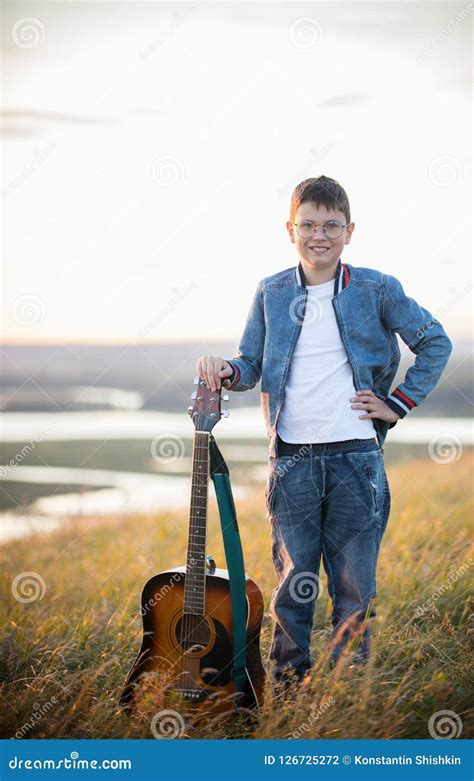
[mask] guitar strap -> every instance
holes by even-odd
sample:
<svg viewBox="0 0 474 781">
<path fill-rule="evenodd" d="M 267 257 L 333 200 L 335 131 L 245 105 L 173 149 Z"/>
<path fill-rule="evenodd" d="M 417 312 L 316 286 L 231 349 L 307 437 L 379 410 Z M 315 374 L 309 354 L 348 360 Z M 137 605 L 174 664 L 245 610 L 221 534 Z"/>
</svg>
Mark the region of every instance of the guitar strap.
<svg viewBox="0 0 474 781">
<path fill-rule="evenodd" d="M 247 605 L 244 561 L 236 513 L 230 481 L 229 470 L 212 434 L 210 434 L 210 475 L 213 481 L 217 498 L 226 560 L 229 574 L 233 624 L 233 635 L 234 657 L 232 676 L 239 694 L 234 701 L 237 710 L 241 696 L 245 689 L 246 669 L 247 621 Z"/>
</svg>

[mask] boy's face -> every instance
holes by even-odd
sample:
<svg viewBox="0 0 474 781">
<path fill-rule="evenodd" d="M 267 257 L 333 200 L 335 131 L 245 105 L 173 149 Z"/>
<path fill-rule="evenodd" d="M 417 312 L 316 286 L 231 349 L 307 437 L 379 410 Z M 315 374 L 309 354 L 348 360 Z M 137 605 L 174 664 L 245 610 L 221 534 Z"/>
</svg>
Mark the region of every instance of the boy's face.
<svg viewBox="0 0 474 781">
<path fill-rule="evenodd" d="M 323 231 L 322 225 L 331 220 L 338 220 L 342 225 L 346 225 L 346 220 L 343 212 L 332 210 L 328 211 L 322 204 L 318 209 L 313 202 L 305 202 L 298 207 L 294 219 L 294 223 L 298 223 L 304 220 L 310 220 L 318 224 L 318 228 L 307 238 L 303 238 L 299 235 L 295 225 L 287 220 L 287 228 L 291 241 L 296 245 L 296 249 L 303 264 L 307 264 L 316 269 L 325 269 L 336 266 L 345 245 L 349 244 L 351 236 L 355 226 L 353 222 L 342 229 L 341 235 L 337 238 L 328 238 Z M 321 247 L 322 251 L 316 249 Z"/>
</svg>

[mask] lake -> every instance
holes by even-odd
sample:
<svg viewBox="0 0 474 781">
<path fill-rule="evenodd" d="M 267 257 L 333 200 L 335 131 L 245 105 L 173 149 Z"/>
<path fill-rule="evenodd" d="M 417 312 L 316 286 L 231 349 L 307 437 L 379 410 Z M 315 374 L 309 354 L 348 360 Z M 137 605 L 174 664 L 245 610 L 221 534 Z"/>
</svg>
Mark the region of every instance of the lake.
<svg viewBox="0 0 474 781">
<path fill-rule="evenodd" d="M 0 514 L 0 540 L 24 535 L 38 529 L 51 530 L 73 516 L 84 516 L 170 510 L 189 506 L 192 435 L 194 429 L 188 415 L 139 410 L 81 411 L 52 414 L 45 412 L 0 412 L 3 449 L 0 482 L 7 507 Z M 267 468 L 267 439 L 260 407 L 232 409 L 230 416 L 220 422 L 213 432 L 231 469 L 233 488 L 236 499 L 244 497 L 254 484 L 265 479 Z M 469 418 L 426 418 L 408 416 L 390 430 L 385 443 L 385 461 L 396 461 L 410 453 L 427 456 L 429 441 L 441 460 L 446 449 L 473 446 L 473 421 Z"/>
</svg>

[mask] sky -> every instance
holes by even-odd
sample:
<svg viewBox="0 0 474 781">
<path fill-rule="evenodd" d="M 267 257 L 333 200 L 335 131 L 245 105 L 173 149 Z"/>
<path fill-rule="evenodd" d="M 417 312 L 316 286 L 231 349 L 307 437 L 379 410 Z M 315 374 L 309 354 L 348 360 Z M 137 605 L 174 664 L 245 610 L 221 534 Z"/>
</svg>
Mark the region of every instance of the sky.
<svg viewBox="0 0 474 781">
<path fill-rule="evenodd" d="M 11 343 L 168 341 L 240 337 L 258 280 L 299 262 L 285 228 L 292 189 L 305 178 L 322 174 L 338 179 L 349 195 L 355 231 L 341 258 L 352 265 L 376 268 L 399 278 L 406 292 L 440 320 L 453 340 L 472 336 L 471 133 L 472 83 L 471 70 L 472 2 L 236 3 L 5 2 L 2 35 L 3 83 L 2 218 L 2 326 L 4 341 Z"/>
</svg>

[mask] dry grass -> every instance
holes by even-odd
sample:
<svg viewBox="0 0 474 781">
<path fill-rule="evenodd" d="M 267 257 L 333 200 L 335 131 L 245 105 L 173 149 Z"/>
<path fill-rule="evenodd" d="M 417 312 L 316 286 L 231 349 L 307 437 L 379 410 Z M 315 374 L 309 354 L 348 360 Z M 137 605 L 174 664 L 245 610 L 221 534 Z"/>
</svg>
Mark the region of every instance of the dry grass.
<svg viewBox="0 0 474 781">
<path fill-rule="evenodd" d="M 427 459 L 388 467 L 393 509 L 382 545 L 378 574 L 377 612 L 371 661 L 364 668 L 353 670 L 345 663 L 331 672 L 325 657 L 330 620 L 330 605 L 324 596 L 318 603 L 315 615 L 313 652 L 318 658 L 308 682 L 291 705 L 267 697 L 259 723 L 253 731 L 237 722 L 228 735 L 261 738 L 427 738 L 429 716 L 441 710 L 455 711 L 463 721 L 463 737 L 473 736 L 467 707 L 472 695 L 469 588 L 474 558 L 469 546 L 471 522 L 472 454 L 467 448 L 459 461 L 441 466 Z M 145 581 L 156 572 L 184 562 L 187 534 L 187 512 L 173 512 L 167 515 L 79 519 L 61 530 L 10 543 L 1 549 L 3 569 L 2 588 L 5 621 L 0 636 L 1 667 L 3 674 L 1 737 L 86 738 L 151 738 L 150 721 L 160 708 L 159 699 L 147 698 L 133 718 L 125 717 L 118 708 L 118 696 L 141 641 L 140 592 Z M 275 581 L 270 555 L 269 526 L 266 519 L 262 489 L 237 507 L 248 571 L 263 591 L 266 611 Z M 47 587 L 43 598 L 26 604 L 12 597 L 12 579 L 26 571 L 38 572 Z M 208 550 L 220 566 L 225 566 L 214 501 L 212 501 Z M 262 653 L 266 660 L 273 625 L 267 614 L 262 631 Z M 225 734 L 225 725 L 203 727 L 198 736 L 215 738 Z M 421 616 L 419 606 L 427 608 Z"/>
</svg>

